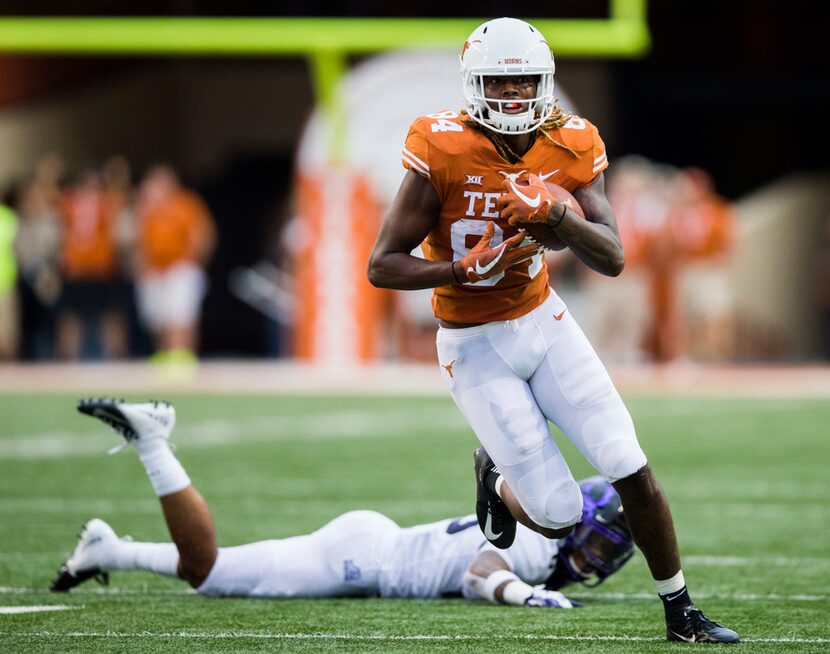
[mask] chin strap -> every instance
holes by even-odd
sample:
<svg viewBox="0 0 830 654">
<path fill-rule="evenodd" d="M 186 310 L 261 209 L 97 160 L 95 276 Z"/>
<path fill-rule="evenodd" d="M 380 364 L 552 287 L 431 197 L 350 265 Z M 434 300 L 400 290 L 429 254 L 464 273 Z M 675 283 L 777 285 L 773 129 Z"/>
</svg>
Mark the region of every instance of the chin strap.
<svg viewBox="0 0 830 654">
<path fill-rule="evenodd" d="M 545 582 L 544 587 L 551 590 L 557 590 L 576 583 L 581 583 L 588 587 L 593 587 L 602 583 L 603 579 L 597 578 L 596 582 L 588 584 L 588 581 L 595 575 L 582 573 L 573 562 L 572 556 L 568 553 L 561 550 L 554 559 L 554 568 L 552 572 Z"/>
</svg>

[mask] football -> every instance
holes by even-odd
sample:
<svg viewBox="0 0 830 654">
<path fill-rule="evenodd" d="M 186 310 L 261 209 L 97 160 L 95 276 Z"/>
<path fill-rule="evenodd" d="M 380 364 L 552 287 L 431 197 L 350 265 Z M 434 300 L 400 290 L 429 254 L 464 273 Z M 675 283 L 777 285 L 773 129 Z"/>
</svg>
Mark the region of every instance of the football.
<svg viewBox="0 0 830 654">
<path fill-rule="evenodd" d="M 524 230 L 532 240 L 547 249 L 557 251 L 561 250 L 567 247 L 558 237 L 552 227 L 546 224 L 540 223 L 520 223 L 520 228 Z M 545 182 L 545 185 L 557 201 L 565 204 L 578 215 L 584 219 L 585 215 L 583 210 L 577 201 L 569 191 L 562 187 L 553 183 Z"/>
</svg>

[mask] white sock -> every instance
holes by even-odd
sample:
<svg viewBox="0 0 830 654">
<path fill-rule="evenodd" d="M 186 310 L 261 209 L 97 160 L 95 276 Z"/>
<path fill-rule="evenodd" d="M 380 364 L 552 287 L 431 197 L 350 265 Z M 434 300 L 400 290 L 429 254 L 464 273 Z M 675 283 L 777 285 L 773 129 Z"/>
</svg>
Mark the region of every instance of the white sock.
<svg viewBox="0 0 830 654">
<path fill-rule="evenodd" d="M 106 570 L 135 570 L 148 571 L 164 575 L 176 577 L 179 554 L 174 543 L 155 543 L 124 541 L 120 540 L 117 546 L 112 548 L 107 561 L 102 561 L 102 568 Z"/>
<path fill-rule="evenodd" d="M 503 476 L 499 475 L 494 485 L 497 494 L 503 501 L 503 498 L 501 494 L 501 488 L 504 482 L 504 480 Z"/>
<path fill-rule="evenodd" d="M 181 464 L 170 449 L 166 441 L 162 440 L 152 440 L 136 448 L 140 459 L 144 466 L 151 483 L 158 497 L 162 497 L 182 490 L 191 484 L 190 479 Z"/>
<path fill-rule="evenodd" d="M 677 574 L 670 578 L 665 580 L 653 580 L 657 589 L 658 594 L 664 596 L 678 592 L 686 586 L 683 574 L 681 569 Z"/>
</svg>

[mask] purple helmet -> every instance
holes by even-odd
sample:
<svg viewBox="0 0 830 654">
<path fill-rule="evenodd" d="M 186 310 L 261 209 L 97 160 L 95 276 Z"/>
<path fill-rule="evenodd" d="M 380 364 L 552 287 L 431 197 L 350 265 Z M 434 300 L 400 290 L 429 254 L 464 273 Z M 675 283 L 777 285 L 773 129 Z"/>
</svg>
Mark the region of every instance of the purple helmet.
<svg viewBox="0 0 830 654">
<path fill-rule="evenodd" d="M 556 558 L 553 572 L 546 582 L 548 588 L 558 589 L 575 581 L 591 586 L 599 585 L 609 576 L 621 568 L 634 554 L 634 544 L 624 515 L 620 497 L 610 483 L 600 476 L 594 476 L 581 481 L 580 486 L 583 498 L 582 518 L 571 533 L 559 542 L 560 547 Z M 587 573 L 574 562 L 574 553 L 593 571 Z M 592 583 L 588 583 L 595 574 L 597 579 Z"/>
</svg>

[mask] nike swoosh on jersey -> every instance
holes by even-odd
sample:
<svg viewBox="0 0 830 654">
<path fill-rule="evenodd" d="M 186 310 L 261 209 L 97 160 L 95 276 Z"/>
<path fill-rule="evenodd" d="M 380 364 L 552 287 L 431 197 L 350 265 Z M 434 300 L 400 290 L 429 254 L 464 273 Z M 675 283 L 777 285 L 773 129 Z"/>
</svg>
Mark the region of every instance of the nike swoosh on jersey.
<svg viewBox="0 0 830 654">
<path fill-rule="evenodd" d="M 510 181 L 510 184 L 515 194 L 525 203 L 532 208 L 536 208 L 540 205 L 541 201 L 541 193 L 538 193 L 535 198 L 531 198 L 519 191 L 513 181 Z"/>
<path fill-rule="evenodd" d="M 557 173 L 561 169 L 557 169 L 547 174 L 542 174 L 540 170 L 540 172 L 538 176 L 541 181 L 545 181 L 546 180 L 553 175 Z"/>
<path fill-rule="evenodd" d="M 499 254 L 489 263 L 485 266 L 482 267 L 479 261 L 476 260 L 475 271 L 478 275 L 482 275 L 488 272 L 497 264 L 504 253 L 504 242 L 498 248 L 501 248 Z"/>
<path fill-rule="evenodd" d="M 554 317 L 556 321 L 560 321 L 564 315 L 566 311 L 567 310 L 563 310 L 562 312 L 557 315 L 554 315 Z"/>
<path fill-rule="evenodd" d="M 492 530 L 491 524 L 492 514 L 488 509 L 487 517 L 484 528 L 484 536 L 490 540 L 494 540 L 500 537 L 503 532 L 495 533 Z"/>
</svg>

